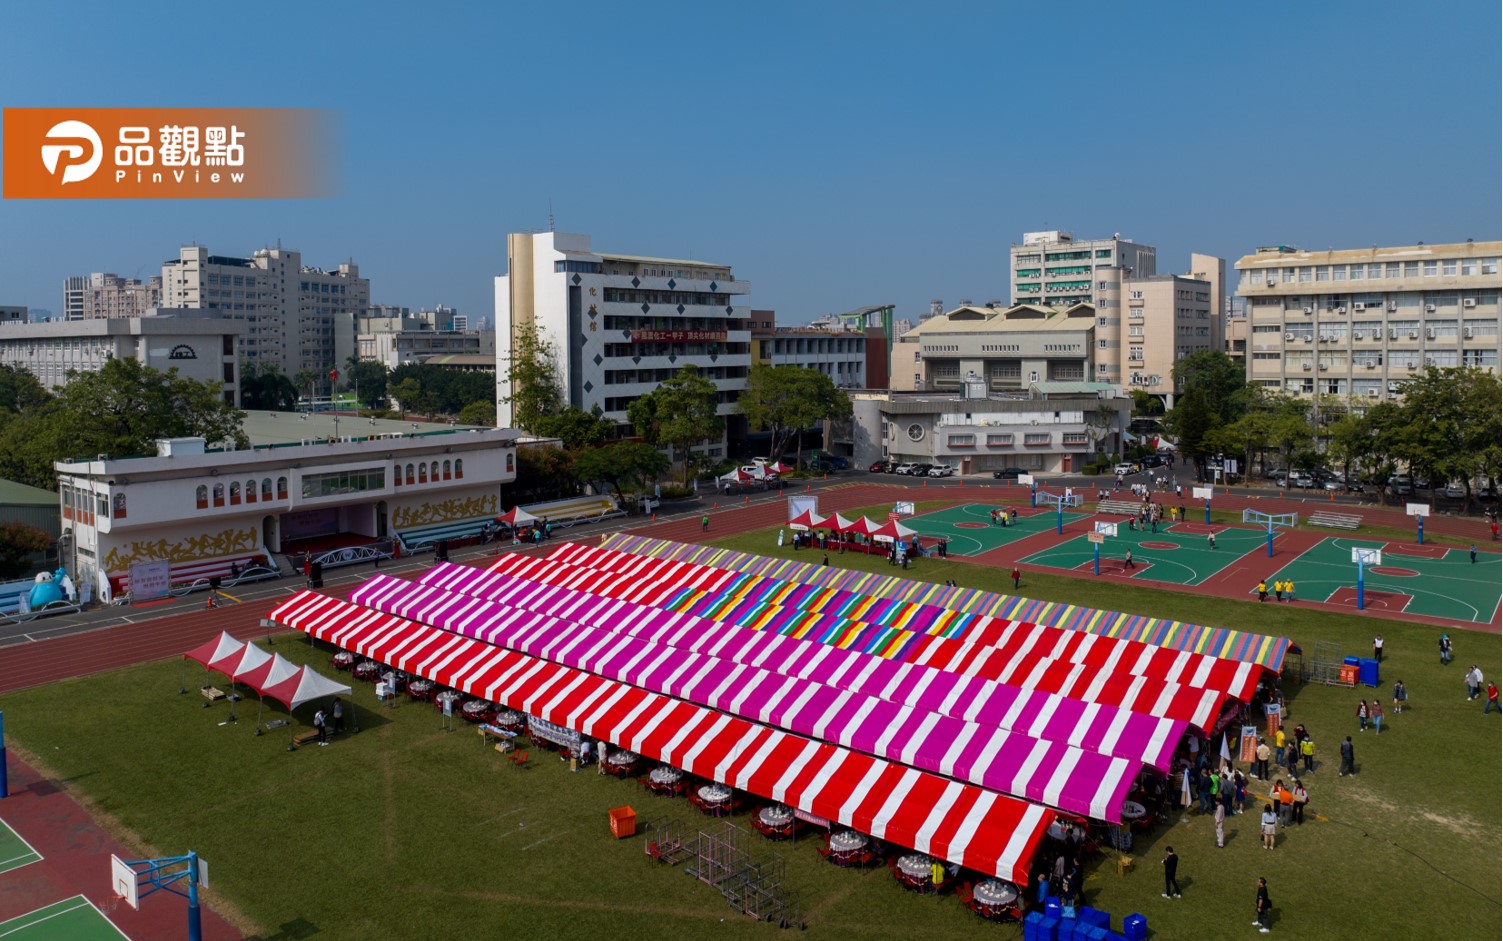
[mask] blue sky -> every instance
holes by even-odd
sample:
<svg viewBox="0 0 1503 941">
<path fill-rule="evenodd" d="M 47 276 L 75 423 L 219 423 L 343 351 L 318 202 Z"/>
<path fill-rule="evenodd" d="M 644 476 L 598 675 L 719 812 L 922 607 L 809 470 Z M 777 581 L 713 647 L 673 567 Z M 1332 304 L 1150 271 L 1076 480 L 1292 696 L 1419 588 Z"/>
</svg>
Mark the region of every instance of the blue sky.
<svg viewBox="0 0 1503 941">
<path fill-rule="evenodd" d="M 724 262 L 753 284 L 752 305 L 777 309 L 782 323 L 883 302 L 916 319 L 930 300 L 1006 298 L 1007 248 L 1027 230 L 1061 228 L 1084 237 L 1123 236 L 1157 246 L 1160 272 L 1184 270 L 1193 249 L 1234 259 L 1264 243 L 1317 248 L 1499 238 L 1500 194 L 1499 8 L 1495 2 L 1262 4 L 1182 3 L 1016 3 L 363 3 L 238 7 L 163 2 L 130 11 L 108 3 L 69 3 L 65 24 L 48 4 L 16 4 L 7 14 L 3 106 L 298 106 L 337 109 L 341 119 L 340 196 L 314 201 L 0 201 L 0 302 L 59 310 L 63 278 L 100 269 L 144 278 L 188 241 L 230 255 L 281 242 L 315 266 L 357 260 L 378 303 L 450 307 L 492 317 L 492 277 L 505 271 L 504 233 L 547 227 L 550 199 L 558 230 L 592 234 L 596 249 Z"/>
</svg>

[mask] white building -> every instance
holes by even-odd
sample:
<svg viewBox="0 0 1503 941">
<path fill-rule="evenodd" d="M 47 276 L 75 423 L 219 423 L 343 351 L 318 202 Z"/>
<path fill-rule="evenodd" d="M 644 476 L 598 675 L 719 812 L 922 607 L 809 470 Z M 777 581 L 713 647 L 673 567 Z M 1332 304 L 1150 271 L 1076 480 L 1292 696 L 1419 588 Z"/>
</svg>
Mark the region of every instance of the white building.
<svg viewBox="0 0 1503 941">
<path fill-rule="evenodd" d="M 496 279 L 496 321 L 498 424 L 511 424 L 508 374 L 514 332 L 535 325 L 540 335 L 559 349 L 559 372 L 567 402 L 588 412 L 598 405 L 607 418 L 625 427 L 628 404 L 692 364 L 719 389 L 719 414 L 731 415 L 750 366 L 749 310 L 745 300 L 751 289 L 749 282 L 735 279 L 729 266 L 704 262 L 593 252 L 588 236 L 548 232 L 508 235 L 508 274 Z M 710 457 L 724 457 L 723 440 L 708 447 Z"/>
<path fill-rule="evenodd" d="M 246 324 L 207 315 L 204 311 L 157 309 L 152 316 L 39 323 L 0 322 L 0 362 L 30 371 L 46 387 L 52 390 L 66 383 L 68 371 L 96 371 L 111 359 L 137 359 L 142 365 L 163 371 L 175 368 L 181 377 L 214 384 L 227 402 L 239 402 L 239 345 Z"/>
<path fill-rule="evenodd" d="M 336 334 L 335 354 L 337 363 L 344 364 L 352 357 L 365 361 L 381 362 L 390 369 L 423 364 L 434 358 L 460 355 L 489 357 L 488 369 L 493 369 L 496 351 L 493 333 L 464 329 L 466 319 L 440 304 L 436 309 L 413 312 L 404 307 L 376 306 L 358 314 L 342 313 L 335 316 Z"/>
<path fill-rule="evenodd" d="M 25 323 L 29 322 L 29 312 L 27 307 L 23 306 L 0 306 L 0 324 L 4 324 Z"/>
<path fill-rule="evenodd" d="M 99 598 L 107 599 L 129 578 L 131 564 L 168 561 L 175 571 L 252 560 L 276 566 L 275 554 L 342 536 L 355 542 L 398 538 L 410 546 L 436 534 L 472 535 L 499 511 L 500 486 L 515 479 L 516 434 L 508 429 L 460 429 L 324 439 L 237 451 L 206 449 L 202 438 L 163 440 L 155 456 L 57 462 L 64 529 L 71 530 L 72 558 L 65 560 L 76 581 L 92 583 Z M 290 414 L 281 417 L 295 434 L 300 425 Z"/>
<path fill-rule="evenodd" d="M 1470 366 L 1499 371 L 1500 265 L 1503 243 L 1492 241 L 1305 252 L 1285 245 L 1262 248 L 1236 262 L 1242 277 L 1237 292 L 1248 304 L 1248 383 L 1305 397 L 1318 394 L 1342 397 L 1360 405 L 1400 394 L 1404 381 L 1426 366 L 1447 367 Z"/>
<path fill-rule="evenodd" d="M 289 379 L 305 369 L 323 377 L 329 369 L 343 364 L 337 357 L 335 318 L 341 312 L 361 312 L 370 306 L 370 285 L 353 263 L 342 264 L 332 271 L 302 265 L 300 252 L 278 248 L 257 250 L 250 258 L 213 256 L 202 246 L 183 246 L 177 259 L 164 261 L 162 277 L 163 307 L 200 308 L 213 311 L 224 318 L 246 322 L 242 356 L 249 361 L 274 363 Z"/>
<path fill-rule="evenodd" d="M 123 278 L 113 273 L 93 273 L 86 276 L 76 276 L 66 279 L 64 286 L 64 320 L 148 316 L 152 310 L 161 306 L 162 278 L 154 275 L 145 281 Z"/>
</svg>

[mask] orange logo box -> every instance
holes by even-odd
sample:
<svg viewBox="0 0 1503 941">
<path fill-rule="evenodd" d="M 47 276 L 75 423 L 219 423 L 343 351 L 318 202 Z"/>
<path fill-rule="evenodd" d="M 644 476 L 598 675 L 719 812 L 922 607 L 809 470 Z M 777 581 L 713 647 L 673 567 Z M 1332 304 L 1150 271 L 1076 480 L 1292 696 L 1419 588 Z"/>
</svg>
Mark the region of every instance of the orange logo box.
<svg viewBox="0 0 1503 941">
<path fill-rule="evenodd" d="M 6 108 L 3 113 L 3 199 L 108 198 L 305 198 L 332 195 L 328 175 L 335 121 L 332 112 L 303 109 L 131 108 Z"/>
</svg>

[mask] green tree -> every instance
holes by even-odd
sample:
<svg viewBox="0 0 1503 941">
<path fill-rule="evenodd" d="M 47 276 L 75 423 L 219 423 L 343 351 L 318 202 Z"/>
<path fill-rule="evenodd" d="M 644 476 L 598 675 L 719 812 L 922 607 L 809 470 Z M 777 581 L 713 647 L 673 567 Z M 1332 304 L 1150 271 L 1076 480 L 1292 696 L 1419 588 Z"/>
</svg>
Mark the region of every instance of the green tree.
<svg viewBox="0 0 1503 941">
<path fill-rule="evenodd" d="M 573 455 L 561 448 L 549 445 L 528 445 L 517 448 L 517 479 L 507 487 L 511 505 L 576 496 L 580 491 L 575 475 Z"/>
<path fill-rule="evenodd" d="M 575 474 L 582 481 L 608 484 L 619 499 L 624 499 L 626 491 L 641 491 L 667 471 L 670 465 L 668 458 L 652 445 L 641 442 L 623 441 L 580 451 L 575 458 Z"/>
<path fill-rule="evenodd" d="M 815 369 L 795 366 L 770 366 L 754 363 L 750 369 L 744 390 L 740 395 L 737 407 L 754 430 L 771 430 L 770 455 L 774 460 L 781 456 L 793 435 L 822 421 L 843 421 L 850 418 L 852 410 L 849 396 L 837 387 L 829 376 Z"/>
<path fill-rule="evenodd" d="M 1207 350 L 1188 355 L 1175 363 L 1172 372 L 1175 388 L 1182 393 L 1194 388 L 1201 390 L 1211 413 L 1219 418 L 1225 418 L 1231 413 L 1233 397 L 1246 385 L 1245 367 L 1220 351 Z"/>
<path fill-rule="evenodd" d="M 297 372 L 291 380 L 298 396 L 316 396 L 319 390 L 327 380 L 326 375 L 314 370 L 305 369 Z"/>
<path fill-rule="evenodd" d="M 672 446 L 682 461 L 683 479 L 687 483 L 692 470 L 692 447 L 722 433 L 724 421 L 717 415 L 718 392 L 713 382 L 701 376 L 694 365 L 685 365 L 678 374 L 660 384 L 658 388 L 629 405 L 628 415 L 639 433 L 650 443 L 663 443 Z M 650 400 L 646 406 L 638 406 L 644 400 Z"/>
<path fill-rule="evenodd" d="M 51 396 L 34 374 L 20 367 L 6 364 L 0 366 L 0 410 L 18 413 L 30 409 L 38 407 L 49 401 Z"/>
<path fill-rule="evenodd" d="M 598 408 L 592 413 L 571 406 L 557 413 L 540 417 L 533 430 L 538 436 L 560 439 L 566 449 L 574 450 L 607 442 L 615 429 L 615 423 L 603 417 Z"/>
<path fill-rule="evenodd" d="M 248 360 L 241 363 L 240 378 L 240 394 L 242 407 L 248 409 L 276 411 L 293 411 L 297 406 L 298 392 L 291 380 L 286 377 L 274 363 Z"/>
<path fill-rule="evenodd" d="M 1191 457 L 1195 464 L 1203 470 L 1206 458 L 1213 452 L 1207 439 L 1209 431 L 1220 424 L 1220 417 L 1211 407 L 1205 391 L 1199 385 L 1191 385 L 1179 398 L 1176 406 L 1167 413 L 1164 420 L 1166 431 L 1177 440 L 1180 452 Z"/>
<path fill-rule="evenodd" d="M 1154 417 L 1164 414 L 1164 401 L 1159 397 L 1151 394 L 1141 389 L 1133 389 L 1130 394 L 1133 403 L 1132 412 L 1133 417 Z"/>
<path fill-rule="evenodd" d="M 1441 487 L 1448 481 L 1461 481 L 1470 501 L 1472 480 L 1476 476 L 1496 477 L 1500 451 L 1499 427 L 1503 424 L 1503 412 L 1500 408 L 1500 379 L 1495 375 L 1475 367 L 1451 368 L 1427 367 L 1402 385 L 1403 400 L 1393 430 L 1395 447 L 1407 460 L 1413 473 L 1430 473 Z"/>
<path fill-rule="evenodd" d="M 512 425 L 534 433 L 540 418 L 558 413 L 565 406 L 558 367 L 559 355 L 556 345 L 541 334 L 534 325 L 517 329 L 506 357 L 506 373 L 510 386 L 510 394 L 502 400 L 512 408 Z"/>
<path fill-rule="evenodd" d="M 421 383 L 415 378 L 407 378 L 391 383 L 388 387 L 388 393 L 395 398 L 400 409 L 402 418 L 405 419 L 409 410 L 417 410 L 421 404 L 422 390 Z"/>
<path fill-rule="evenodd" d="M 385 406 L 389 371 L 384 363 L 351 357 L 347 362 L 341 378 L 347 387 L 358 391 L 358 401 L 366 408 L 377 409 Z"/>
<path fill-rule="evenodd" d="M 465 425 L 472 425 L 490 427 L 495 427 L 497 418 L 497 411 L 495 405 L 488 401 L 475 401 L 462 408 L 457 417 L 457 423 Z"/>
<path fill-rule="evenodd" d="M 53 540 L 48 534 L 34 526 L 18 521 L 8 521 L 0 524 L 0 579 L 16 579 L 28 574 L 34 569 L 31 558 L 34 554 L 49 551 L 53 546 Z"/>
</svg>

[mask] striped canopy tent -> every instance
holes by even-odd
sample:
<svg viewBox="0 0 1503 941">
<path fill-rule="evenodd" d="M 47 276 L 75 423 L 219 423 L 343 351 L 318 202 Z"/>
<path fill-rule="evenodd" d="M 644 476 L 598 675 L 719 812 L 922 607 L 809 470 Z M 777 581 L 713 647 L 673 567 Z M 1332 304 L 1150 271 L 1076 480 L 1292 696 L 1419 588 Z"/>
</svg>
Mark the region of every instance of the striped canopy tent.
<svg viewBox="0 0 1503 941">
<path fill-rule="evenodd" d="M 845 531 L 852 525 L 852 521 L 847 519 L 837 512 L 837 513 L 827 518 L 820 528 L 826 528 L 835 533 L 840 533 Z"/>
<path fill-rule="evenodd" d="M 841 530 L 842 534 L 870 537 L 882 527 L 865 516 L 860 516 L 851 522 L 849 526 Z"/>
<path fill-rule="evenodd" d="M 520 507 L 514 507 L 494 518 L 495 522 L 509 526 L 515 529 L 538 521 L 542 518 L 529 513 Z"/>
<path fill-rule="evenodd" d="M 817 514 L 812 510 L 806 510 L 788 521 L 788 527 L 797 530 L 809 530 L 823 526 L 828 518 Z"/>
<path fill-rule="evenodd" d="M 786 558 L 770 558 L 722 548 L 687 544 L 616 533 L 601 541 L 604 550 L 631 553 L 633 557 L 645 556 L 714 565 L 730 571 L 787 580 L 821 589 L 841 589 L 883 599 L 941 602 L 954 612 L 1020 620 L 1110 637 L 1123 637 L 1174 650 L 1245 662 L 1278 673 L 1290 642 L 1285 638 L 1098 609 L 918 581 L 876 573 L 813 565 Z"/>
<path fill-rule="evenodd" d="M 253 643 L 247 643 L 239 653 L 223 662 L 222 671 L 231 677 L 233 682 L 244 682 L 244 677 L 272 659 L 272 654 L 268 653 Z"/>
<path fill-rule="evenodd" d="M 894 520 L 889 520 L 871 534 L 873 539 L 880 542 L 892 542 L 896 540 L 905 539 L 915 535 L 916 531 Z"/>
<path fill-rule="evenodd" d="M 718 480 L 729 483 L 743 484 L 758 479 L 753 475 L 748 473 L 737 467 L 719 477 Z"/>
<path fill-rule="evenodd" d="M 272 620 L 393 666 L 619 746 L 696 774 L 976 870 L 1014 881 L 1026 881 L 1029 862 L 1054 815 L 1049 809 L 831 744 L 810 739 L 599 676 L 399 618 L 374 616 L 367 608 L 304 590 L 269 613 Z"/>
<path fill-rule="evenodd" d="M 791 473 L 795 468 L 785 464 L 780 461 L 775 461 L 765 465 L 766 469 L 773 473 L 782 474 Z"/>
<path fill-rule="evenodd" d="M 656 692 L 1011 794 L 1116 822 L 1120 820 L 1120 807 L 1142 764 L 1015 731 L 1002 730 L 812 680 L 598 628 L 576 621 L 482 600 L 386 576 L 376 576 L 351 595 L 352 602 Z M 668 615 L 641 609 L 634 620 L 663 623 Z M 570 592 L 553 590 L 564 606 L 576 600 Z"/>
<path fill-rule="evenodd" d="M 304 666 L 290 676 L 262 690 L 263 695 L 281 703 L 287 707 L 290 712 L 302 705 L 313 700 L 340 695 L 350 696 L 352 687 L 322 676 L 308 666 Z"/>
<path fill-rule="evenodd" d="M 182 659 L 194 661 L 205 667 L 206 671 L 214 671 L 230 675 L 223 670 L 215 667 L 216 662 L 237 654 L 245 647 L 244 643 L 234 638 L 227 632 L 222 632 L 217 637 L 184 653 Z M 180 693 L 186 693 L 186 679 L 180 672 Z"/>
<path fill-rule="evenodd" d="M 582 583 L 558 567 L 538 577 L 547 583 L 569 585 L 644 603 L 667 606 L 680 613 L 704 616 L 820 641 L 906 661 L 938 664 L 1002 682 L 1053 684 L 1047 691 L 1066 694 L 1065 683 L 1077 696 L 1124 706 L 1136 703 L 1163 716 L 1207 728 L 1228 695 L 1223 688 L 1206 688 L 1218 677 L 1251 691 L 1259 670 L 1246 664 L 1162 649 L 1138 643 L 1025 623 L 1009 623 L 989 646 L 933 635 L 892 617 L 891 603 L 849 594 L 829 615 L 811 616 L 807 611 L 703 592 L 677 591 L 660 583 L 656 577 L 616 581 L 616 588 L 602 575 Z M 506 557 L 493 565 L 491 571 L 505 572 L 514 557 Z M 1056 663 L 1056 651 L 1066 644 L 1071 657 Z M 1145 674 L 1141 679 L 1120 667 L 1124 663 Z M 1108 675 L 1100 684 L 1093 679 L 1102 670 Z M 1075 670 L 1077 659 L 1091 670 Z M 886 618 L 885 623 L 862 619 L 870 617 Z"/>
<path fill-rule="evenodd" d="M 783 677 L 795 677 L 999 729 L 1020 731 L 1166 769 L 1185 723 L 941 671 L 936 668 L 891 661 L 849 649 L 822 650 L 818 642 L 730 624 L 643 610 L 605 598 L 583 598 L 545 586 L 456 565 L 440 565 L 426 573 L 420 583 L 479 598 L 503 598 L 515 608 L 600 626 L 607 631 L 764 669 Z M 463 633 L 479 621 L 477 608 L 462 608 L 446 618 L 430 604 L 398 609 L 391 605 L 392 595 L 377 591 L 359 600 L 382 610 L 400 610 L 440 627 L 457 626 Z M 411 583 L 403 582 L 396 595 L 411 591 Z M 518 591 L 514 586 L 530 586 L 530 591 Z"/>
</svg>

